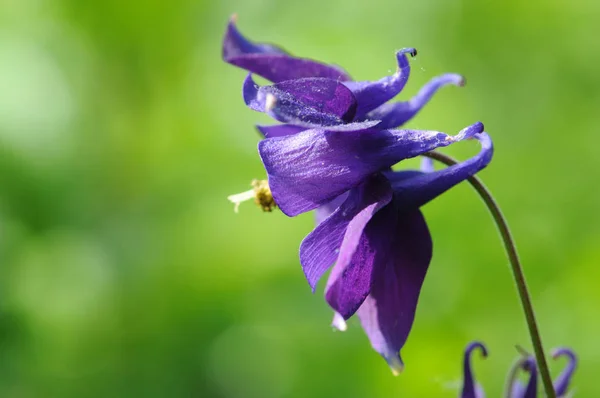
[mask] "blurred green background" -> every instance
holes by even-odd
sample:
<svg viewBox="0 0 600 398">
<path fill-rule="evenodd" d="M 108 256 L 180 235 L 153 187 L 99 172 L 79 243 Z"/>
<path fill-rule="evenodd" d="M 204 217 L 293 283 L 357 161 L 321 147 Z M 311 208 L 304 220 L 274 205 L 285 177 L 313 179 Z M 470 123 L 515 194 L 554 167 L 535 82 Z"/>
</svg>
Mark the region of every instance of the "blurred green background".
<svg viewBox="0 0 600 398">
<path fill-rule="evenodd" d="M 474 121 L 483 120 L 496 145 L 495 160 L 481 175 L 504 208 L 519 245 L 547 349 L 563 345 L 574 347 L 581 360 L 574 382 L 578 397 L 600 396 L 596 375 L 600 367 L 600 157 L 597 149 L 600 96 L 599 2 L 591 1 L 367 1 L 159 1 L 3 0 L 0 4 L 0 397 L 130 397 L 325 398 L 456 397 L 461 383 L 462 348 L 474 338 L 487 342 L 491 356 L 486 360 L 475 359 L 476 374 L 490 397 L 500 396 L 508 367 L 516 356 L 515 343 L 531 349 L 523 318 L 500 241 L 484 206 L 465 183 L 424 208 L 434 239 L 434 259 L 423 291 L 413 331 L 402 353 L 407 369 L 396 378 L 372 349 L 355 319 L 346 333 L 332 332 L 331 315 L 320 290 L 312 296 L 302 274 L 297 254 L 299 243 L 314 225 L 311 213 L 290 220 L 281 213 L 264 214 L 251 204 L 243 204 L 236 215 L 226 196 L 249 189 L 250 180 L 265 176 L 255 148 L 259 138 L 252 125 L 268 119 L 245 108 L 240 94 L 244 72 L 220 61 L 220 43 L 229 15 L 238 13 L 240 29 L 252 39 L 279 43 L 293 53 L 343 65 L 356 79 L 377 79 L 395 71 L 394 50 L 410 46 L 419 49 L 410 82 L 400 98 L 410 98 L 428 79 L 447 71 L 467 76 L 466 88 L 446 87 L 409 126 L 454 133 Z M 445 151 L 463 159 L 478 151 L 476 145 L 464 142 Z M 555 375 L 565 363 L 560 361 L 551 363 Z"/>
</svg>

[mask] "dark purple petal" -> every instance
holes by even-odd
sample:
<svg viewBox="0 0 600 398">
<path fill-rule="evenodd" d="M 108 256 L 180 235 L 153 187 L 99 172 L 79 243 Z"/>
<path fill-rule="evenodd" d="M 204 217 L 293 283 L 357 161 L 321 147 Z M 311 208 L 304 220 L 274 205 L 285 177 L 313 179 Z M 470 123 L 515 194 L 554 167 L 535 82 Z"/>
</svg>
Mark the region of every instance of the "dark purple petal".
<svg viewBox="0 0 600 398">
<path fill-rule="evenodd" d="M 280 125 L 274 125 L 266 126 L 258 125 L 256 126 L 260 133 L 266 138 L 280 137 L 290 135 L 296 134 L 307 129 L 306 127 L 289 124 L 282 124 Z"/>
<path fill-rule="evenodd" d="M 475 382 L 471 367 L 471 359 L 472 353 L 475 349 L 479 349 L 484 359 L 488 355 L 486 347 L 481 342 L 473 342 L 468 345 L 464 355 L 463 367 L 464 377 L 463 386 L 460 398 L 484 398 L 485 396 L 480 386 Z"/>
<path fill-rule="evenodd" d="M 288 123 L 300 125 L 310 124 L 318 126 L 326 126 L 343 124 L 351 120 L 356 110 L 356 101 L 351 91 L 338 81 L 322 78 L 309 78 L 286 81 L 269 86 L 259 87 L 252 79 L 251 73 L 246 78 L 243 87 L 243 96 L 246 103 L 251 109 L 262 112 L 266 112 L 277 120 Z"/>
<path fill-rule="evenodd" d="M 416 173 L 413 171 L 409 171 L 410 175 L 405 175 L 406 171 L 385 173 L 392 183 L 394 191 L 399 201 L 403 203 L 403 206 L 414 207 L 419 207 L 423 205 L 469 177 L 475 174 L 488 165 L 491 160 L 493 153 L 493 146 L 490 137 L 485 133 L 475 134 L 481 145 L 481 149 L 479 153 L 472 158 L 450 167 L 429 173 Z"/>
<path fill-rule="evenodd" d="M 444 86 L 450 84 L 460 86 L 464 86 L 464 78 L 456 74 L 446 74 L 435 78 L 422 87 L 420 91 L 411 99 L 405 102 L 387 103 L 367 114 L 367 119 L 371 119 L 382 120 L 381 128 L 387 129 L 399 127 L 416 115 L 428 102 L 439 89 Z M 360 97 L 357 98 L 360 107 Z"/>
<path fill-rule="evenodd" d="M 361 305 L 369 293 L 376 273 L 382 271 L 385 267 L 396 225 L 396 213 L 393 206 L 386 206 L 375 213 L 381 206 L 377 206 L 370 211 L 359 214 L 348 224 L 339 252 L 336 263 L 332 270 L 327 283 L 325 297 L 330 306 L 345 319 L 351 317 Z M 391 189 L 390 196 L 386 198 L 389 202 L 391 198 Z"/>
<path fill-rule="evenodd" d="M 403 159 L 410 158 L 439 147 L 444 147 L 483 131 L 483 126 L 480 122 L 464 129 L 456 136 L 449 136 L 441 132 L 410 130 L 379 130 L 339 131 L 309 130 L 293 135 L 262 140 L 258 145 L 260 155 L 269 177 L 269 186 L 280 209 L 288 216 L 294 216 L 325 204 L 349 189 L 357 185 L 370 175 L 390 167 Z"/>
<path fill-rule="evenodd" d="M 324 64 L 310 59 L 298 58 L 288 54 L 279 47 L 267 44 L 254 43 L 245 38 L 236 28 L 234 17 L 229 22 L 223 42 L 222 56 L 225 61 L 231 64 L 263 77 L 276 83 L 288 80 L 310 77 L 322 77 L 341 81 L 350 80 L 346 72 L 337 66 Z"/>
<path fill-rule="evenodd" d="M 381 175 L 376 175 L 349 192 L 346 200 L 323 222 L 318 225 L 302 242 L 300 248 L 300 261 L 309 284 L 314 292 L 317 282 L 323 274 L 336 260 L 339 254 L 340 258 L 355 251 L 360 235 L 366 224 L 377 211 L 391 201 L 392 193 L 389 182 Z"/>
<path fill-rule="evenodd" d="M 553 350 L 552 355 L 554 359 L 560 358 L 562 356 L 566 356 L 568 359 L 568 363 L 565 369 L 561 373 L 554 381 L 554 389 L 558 398 L 562 397 L 566 395 L 570 381 L 577 366 L 577 358 L 574 352 L 567 348 L 561 348 Z"/>
<path fill-rule="evenodd" d="M 407 339 L 413 323 L 419 295 L 432 255 L 432 243 L 430 234 L 423 216 L 418 209 L 409 212 L 397 214 L 396 229 L 390 233 L 381 229 L 379 239 L 388 241 L 388 245 L 383 245 L 388 251 L 376 253 L 380 258 L 380 267 L 377 273 L 369 294 L 357 312 L 363 327 L 374 349 L 382 355 L 395 372 L 402 370 L 402 362 L 399 352 Z M 367 231 L 375 219 L 388 208 L 398 211 L 393 201 L 378 213 L 367 227 Z"/>
<path fill-rule="evenodd" d="M 408 52 L 412 57 L 416 56 L 416 50 L 413 48 L 405 48 L 396 53 L 398 68 L 394 75 L 385 77 L 377 81 L 363 81 L 359 82 L 349 81 L 344 83 L 352 92 L 356 98 L 358 105 L 356 112 L 356 118 L 361 118 L 368 113 L 396 96 L 404 87 L 409 77 L 410 71 L 410 65 L 406 56 Z"/>
</svg>

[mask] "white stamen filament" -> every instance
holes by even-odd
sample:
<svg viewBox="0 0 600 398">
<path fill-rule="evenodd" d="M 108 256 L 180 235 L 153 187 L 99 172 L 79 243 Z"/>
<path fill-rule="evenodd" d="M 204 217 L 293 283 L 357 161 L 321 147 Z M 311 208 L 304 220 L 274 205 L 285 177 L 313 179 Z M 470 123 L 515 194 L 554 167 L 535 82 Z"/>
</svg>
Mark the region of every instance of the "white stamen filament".
<svg viewBox="0 0 600 398">
<path fill-rule="evenodd" d="M 243 202 L 254 199 L 256 194 L 254 189 L 251 189 L 251 190 L 236 194 L 228 196 L 227 198 L 230 202 L 234 203 L 234 212 L 238 214 L 239 206 L 242 202 Z"/>
</svg>

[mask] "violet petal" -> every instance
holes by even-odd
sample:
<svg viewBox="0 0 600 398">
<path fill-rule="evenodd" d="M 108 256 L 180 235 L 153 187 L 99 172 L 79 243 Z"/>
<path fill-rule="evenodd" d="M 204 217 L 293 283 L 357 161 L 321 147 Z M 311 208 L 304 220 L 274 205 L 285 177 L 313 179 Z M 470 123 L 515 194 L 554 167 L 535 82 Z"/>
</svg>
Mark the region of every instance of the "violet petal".
<svg viewBox="0 0 600 398">
<path fill-rule="evenodd" d="M 385 173 L 388 178 L 392 182 L 392 186 L 396 195 L 403 206 L 414 207 L 419 207 L 445 192 L 452 187 L 472 176 L 488 165 L 491 160 L 493 153 L 493 146 L 490 137 L 485 133 L 481 133 L 474 136 L 480 141 L 481 149 L 477 155 L 467 160 L 441 170 L 428 173 L 415 173 L 415 171 L 407 171 L 389 172 Z M 407 173 L 412 173 L 409 175 L 404 175 Z"/>
<path fill-rule="evenodd" d="M 450 84 L 460 86 L 464 85 L 464 78 L 456 74 L 446 74 L 435 78 L 422 87 L 420 91 L 411 99 L 405 102 L 386 103 L 367 114 L 367 119 L 371 119 L 382 120 L 381 128 L 395 128 L 404 124 L 418 113 L 429 101 L 438 90 L 444 86 Z M 360 98 L 356 97 L 358 101 L 360 107 Z"/>
<path fill-rule="evenodd" d="M 358 240 L 366 224 L 377 211 L 391 201 L 392 193 L 389 182 L 381 175 L 375 175 L 364 183 L 350 191 L 345 201 L 323 222 L 318 225 L 302 242 L 300 248 L 300 261 L 309 284 L 314 292 L 317 282 L 330 266 L 340 257 L 351 255 L 355 252 Z"/>
<path fill-rule="evenodd" d="M 404 87 L 409 77 L 410 71 L 410 65 L 405 54 L 409 54 L 413 57 L 417 55 L 415 48 L 405 48 L 396 53 L 398 68 L 396 72 L 392 76 L 388 76 L 376 81 L 359 81 L 361 82 L 349 81 L 344 83 L 355 95 L 358 105 L 356 112 L 356 118 L 361 118 L 368 113 L 396 96 Z"/>
<path fill-rule="evenodd" d="M 338 81 L 322 78 L 308 78 L 286 81 L 269 86 L 259 87 L 253 80 L 250 73 L 244 81 L 243 92 L 244 101 L 251 109 L 262 112 L 266 112 L 277 120 L 293 124 L 306 123 L 322 126 L 336 125 L 348 122 L 352 119 L 356 109 L 356 101 L 351 91 Z"/>
<path fill-rule="evenodd" d="M 369 295 L 357 312 L 363 327 L 374 349 L 381 354 L 396 372 L 402 369 L 402 361 L 399 352 L 407 339 L 413 323 L 419 295 L 432 255 L 432 243 L 430 234 L 422 214 L 419 210 L 414 210 L 407 213 L 398 213 L 395 231 L 389 235 L 380 237 L 391 242 L 387 247 L 389 252 L 377 254 L 383 258 L 380 265 L 384 267 L 378 270 Z M 392 208 L 397 211 L 394 201 L 385 208 Z M 381 210 L 376 216 L 383 213 L 385 209 Z"/>
<path fill-rule="evenodd" d="M 277 204 L 286 215 L 293 216 L 316 208 L 328 202 L 358 184 L 371 174 L 387 168 L 404 159 L 410 158 L 439 147 L 443 147 L 460 140 L 468 138 L 483 130 L 482 123 L 477 123 L 464 129 L 457 136 L 449 136 L 441 132 L 410 130 L 378 130 L 370 129 L 354 131 L 328 131 L 317 129 L 304 131 L 294 135 L 262 140 L 258 145 L 259 153 L 268 175 L 270 188 Z"/>
<path fill-rule="evenodd" d="M 471 364 L 472 353 L 475 349 L 479 349 L 484 359 L 488 355 L 486 347 L 481 342 L 472 342 L 467 347 L 464 354 L 463 367 L 464 376 L 462 392 L 460 398 L 485 398 L 485 395 L 482 389 L 474 379 Z"/>
<path fill-rule="evenodd" d="M 287 54 L 282 48 L 272 45 L 252 42 L 243 36 L 236 28 L 234 18 L 229 22 L 223 42 L 222 53 L 223 59 L 229 63 L 265 78 L 275 83 L 288 80 L 310 77 L 318 77 L 329 78 L 340 81 L 350 80 L 348 74 L 338 66 L 324 64 L 320 62 L 305 58 L 300 58 Z"/>
<path fill-rule="evenodd" d="M 396 229 L 397 213 L 394 206 L 387 205 L 373 215 L 374 212 L 360 214 L 349 223 L 341 245 L 336 263 L 331 272 L 327 282 L 325 297 L 330 306 L 345 319 L 351 317 L 358 309 L 369 294 L 376 274 L 383 272 L 391 254 L 392 237 Z"/>
</svg>

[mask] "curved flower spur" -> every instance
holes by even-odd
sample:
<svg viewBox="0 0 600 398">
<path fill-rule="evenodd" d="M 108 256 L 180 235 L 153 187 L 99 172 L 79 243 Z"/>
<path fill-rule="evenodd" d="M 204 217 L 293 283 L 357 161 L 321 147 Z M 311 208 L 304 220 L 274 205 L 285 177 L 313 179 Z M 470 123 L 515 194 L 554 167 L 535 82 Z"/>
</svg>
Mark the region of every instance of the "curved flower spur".
<svg viewBox="0 0 600 398">
<path fill-rule="evenodd" d="M 538 395 L 538 379 L 536 362 L 532 357 L 528 356 L 519 358 L 513 365 L 508 374 L 504 397 L 511 398 L 536 398 Z M 472 353 L 476 350 L 480 350 L 484 358 L 488 355 L 485 345 L 479 342 L 472 342 L 467 347 L 464 354 L 463 367 L 464 378 L 460 398 L 485 398 L 484 389 L 475 381 L 471 367 L 471 359 Z M 566 398 L 574 396 L 567 391 L 577 364 L 577 360 L 573 351 L 567 348 L 559 348 L 552 351 L 552 357 L 556 359 L 564 356 L 568 358 L 568 363 L 564 369 L 554 381 L 553 387 L 557 398 Z M 518 373 L 522 370 L 529 374 L 528 382 L 525 384 L 518 380 Z"/>
<path fill-rule="evenodd" d="M 421 108 L 438 88 L 448 83 L 460 84 L 463 80 L 459 75 L 445 75 L 431 82 L 411 101 L 384 105 L 404 87 L 410 71 L 406 54 L 415 54 L 413 49 L 397 52 L 398 70 L 396 74 L 374 82 L 350 82 L 348 75 L 336 67 L 288 55 L 276 46 L 252 43 L 239 34 L 232 20 L 229 24 L 223 47 L 224 58 L 229 62 L 275 82 L 272 86 L 258 87 L 248 76 L 243 87 L 244 99 L 250 108 L 266 113 L 285 124 L 260 128 L 267 138 L 259 142 L 258 149 L 267 173 L 271 196 L 283 213 L 291 217 L 317 208 L 319 225 L 302 242 L 300 252 L 302 267 L 313 292 L 320 277 L 333 265 L 326 287 L 326 300 L 335 312 L 334 327 L 345 329 L 345 320 L 357 313 L 374 349 L 384 357 L 395 374 L 403 367 L 399 352 L 407 338 L 413 323 L 419 294 L 432 256 L 432 241 L 420 207 L 485 167 L 492 158 L 493 146 L 481 123 L 475 123 L 453 136 L 435 131 L 389 129 L 405 122 Z M 481 143 L 481 151 L 471 159 L 439 171 L 391 171 L 391 167 L 401 161 L 472 137 Z"/>
<path fill-rule="evenodd" d="M 442 87 L 449 84 L 463 86 L 464 78 L 457 74 L 445 74 L 432 79 L 410 101 L 387 103 L 402 91 L 410 75 L 410 65 L 406 55 L 415 56 L 417 51 L 413 48 L 402 49 L 396 53 L 398 67 L 396 73 L 376 81 L 353 81 L 348 74 L 338 66 L 325 64 L 314 60 L 292 56 L 279 47 L 270 44 L 254 43 L 243 36 L 238 30 L 234 16 L 229 22 L 223 43 L 222 56 L 225 61 L 250 72 L 244 84 L 243 93 L 246 104 L 252 109 L 263 112 L 267 112 L 277 120 L 286 124 L 267 126 L 258 126 L 259 131 L 267 137 L 272 137 L 293 134 L 312 127 L 359 123 L 357 127 L 376 127 L 383 129 L 399 127 L 413 117 L 431 98 Z M 262 88 L 255 84 L 251 76 L 252 72 L 276 84 Z"/>
</svg>

